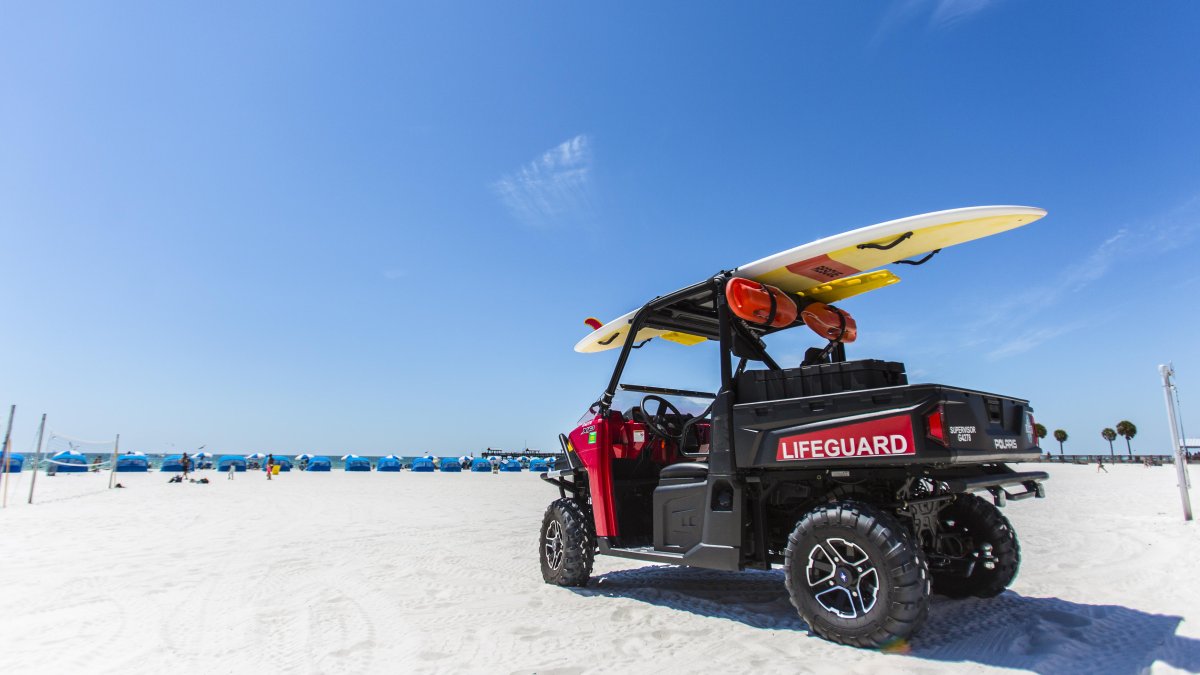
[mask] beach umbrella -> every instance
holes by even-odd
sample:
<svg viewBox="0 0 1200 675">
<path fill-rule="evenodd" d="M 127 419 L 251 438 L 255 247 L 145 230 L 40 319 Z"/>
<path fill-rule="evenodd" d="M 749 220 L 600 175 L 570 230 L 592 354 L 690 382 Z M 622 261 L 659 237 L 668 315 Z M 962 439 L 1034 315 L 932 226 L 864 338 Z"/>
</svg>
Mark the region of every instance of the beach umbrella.
<svg viewBox="0 0 1200 675">
<path fill-rule="evenodd" d="M 197 452 L 193 457 L 200 459 L 213 457 L 212 453 L 205 452 Z M 139 454 L 141 453 L 136 453 Z"/>
<path fill-rule="evenodd" d="M 394 459 L 398 460 L 401 458 L 393 454 L 390 454 L 385 456 L 381 459 Z"/>
<path fill-rule="evenodd" d="M 127 451 L 123 456 L 140 457 L 144 457 L 147 455 L 143 452 L 137 451 Z"/>
<path fill-rule="evenodd" d="M 313 457 L 314 456 L 308 453 L 303 453 L 299 455 L 298 455 L 294 458 L 297 462 L 298 461 L 305 459 L 309 459 Z"/>
<path fill-rule="evenodd" d="M 347 455 L 343 455 L 340 459 L 343 461 L 351 457 L 352 457 L 356 456 L 352 454 L 345 454 Z"/>
<path fill-rule="evenodd" d="M 257 452 L 247 455 L 246 454 L 246 459 L 259 459 L 266 457 L 265 453 Z"/>
</svg>

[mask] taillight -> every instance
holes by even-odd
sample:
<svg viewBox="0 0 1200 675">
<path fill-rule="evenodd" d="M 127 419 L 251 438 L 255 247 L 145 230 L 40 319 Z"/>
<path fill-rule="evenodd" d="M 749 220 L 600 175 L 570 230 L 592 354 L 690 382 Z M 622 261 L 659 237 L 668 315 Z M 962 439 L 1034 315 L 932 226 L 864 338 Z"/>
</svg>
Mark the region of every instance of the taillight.
<svg viewBox="0 0 1200 675">
<path fill-rule="evenodd" d="M 944 424 L 944 413 L 943 406 L 939 404 L 935 410 L 926 415 L 926 431 L 929 438 L 944 446 L 947 446 L 947 436 Z"/>
</svg>

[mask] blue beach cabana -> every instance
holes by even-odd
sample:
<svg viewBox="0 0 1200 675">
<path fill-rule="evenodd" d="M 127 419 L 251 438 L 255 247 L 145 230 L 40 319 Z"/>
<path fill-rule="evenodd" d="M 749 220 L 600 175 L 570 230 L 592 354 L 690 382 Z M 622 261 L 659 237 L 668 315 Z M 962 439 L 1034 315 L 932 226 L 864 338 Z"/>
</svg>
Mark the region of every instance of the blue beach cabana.
<svg viewBox="0 0 1200 675">
<path fill-rule="evenodd" d="M 411 471 L 416 472 L 433 472 L 437 470 L 431 457 L 420 457 L 413 460 L 411 467 Z"/>
<path fill-rule="evenodd" d="M 345 463 L 344 470 L 348 472 L 368 472 L 372 469 L 370 462 L 367 458 L 355 455 L 348 455 L 343 458 Z"/>
<path fill-rule="evenodd" d="M 8 458 L 7 466 L 4 461 L 1 455 L 0 458 L 0 473 L 8 472 L 17 473 L 21 472 L 23 470 L 24 456 L 23 454 L 11 453 Z"/>
<path fill-rule="evenodd" d="M 149 460 L 144 454 L 138 453 L 133 453 L 119 456 L 115 468 L 115 472 L 149 472 Z"/>
<path fill-rule="evenodd" d="M 313 456 L 308 459 L 306 471 L 313 472 L 329 472 L 331 469 L 331 460 L 325 456 Z"/>
<path fill-rule="evenodd" d="M 475 458 L 470 465 L 470 472 L 491 472 L 492 469 L 491 464 L 486 458 Z"/>
<path fill-rule="evenodd" d="M 81 453 L 73 451 L 63 451 L 51 457 L 51 461 L 56 463 L 56 471 L 60 473 L 87 472 L 87 458 Z"/>
<path fill-rule="evenodd" d="M 280 456 L 275 456 L 274 459 L 275 464 L 280 467 L 279 472 L 290 472 L 293 468 L 292 460 L 286 457 Z"/>
<path fill-rule="evenodd" d="M 462 468 L 457 457 L 445 457 L 441 458 L 439 467 L 441 472 L 461 472 Z"/>
<path fill-rule="evenodd" d="M 217 471 L 227 472 L 232 465 L 236 472 L 243 472 L 247 470 L 247 463 L 245 457 L 234 455 L 224 455 L 219 458 L 217 462 Z"/>
<path fill-rule="evenodd" d="M 528 470 L 532 472 L 544 472 L 549 470 L 549 465 L 546 459 L 542 458 L 534 458 L 529 462 Z"/>
<path fill-rule="evenodd" d="M 508 458 L 501 461 L 499 469 L 500 472 L 520 472 L 523 468 L 521 464 L 518 460 L 512 458 Z"/>
<path fill-rule="evenodd" d="M 403 467 L 402 461 L 396 455 L 390 455 L 380 458 L 376 465 L 376 471 L 381 472 L 400 472 Z"/>
<path fill-rule="evenodd" d="M 182 455 L 178 454 L 165 456 L 160 466 L 160 471 L 168 472 L 177 472 L 182 471 Z"/>
</svg>

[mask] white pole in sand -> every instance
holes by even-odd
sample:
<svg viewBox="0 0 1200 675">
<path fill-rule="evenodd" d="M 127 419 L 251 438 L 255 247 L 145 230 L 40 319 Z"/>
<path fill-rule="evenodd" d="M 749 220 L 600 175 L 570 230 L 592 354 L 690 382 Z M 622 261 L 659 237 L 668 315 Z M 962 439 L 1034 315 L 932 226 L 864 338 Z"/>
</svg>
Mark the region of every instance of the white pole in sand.
<svg viewBox="0 0 1200 675">
<path fill-rule="evenodd" d="M 117 434 L 114 446 L 114 451 L 112 457 L 110 469 L 110 477 L 109 488 L 111 489 L 114 483 L 115 471 L 117 461 L 119 445 L 119 434 Z"/>
<path fill-rule="evenodd" d="M 2 460 L 4 471 L 3 499 L 1 506 L 6 508 L 7 496 L 7 491 L 9 480 L 11 440 L 11 433 L 15 411 L 15 403 L 11 407 L 2 453 Z"/>
<path fill-rule="evenodd" d="M 1185 521 L 1189 521 L 1193 519 L 1184 465 L 1186 458 L 1179 435 L 1175 411 L 1171 394 L 1173 386 L 1170 379 L 1174 374 L 1172 366 L 1163 364 L 1158 367 L 1163 380 L 1164 392 L 1173 449 L 1175 456 L 1175 462 Z"/>
<path fill-rule="evenodd" d="M 33 466 L 33 473 L 31 481 L 29 496 L 27 503 L 32 504 L 33 495 L 36 482 L 38 468 L 40 464 L 41 458 L 44 431 L 46 420 L 46 415 L 44 412 L 39 429 L 36 456 Z"/>
</svg>

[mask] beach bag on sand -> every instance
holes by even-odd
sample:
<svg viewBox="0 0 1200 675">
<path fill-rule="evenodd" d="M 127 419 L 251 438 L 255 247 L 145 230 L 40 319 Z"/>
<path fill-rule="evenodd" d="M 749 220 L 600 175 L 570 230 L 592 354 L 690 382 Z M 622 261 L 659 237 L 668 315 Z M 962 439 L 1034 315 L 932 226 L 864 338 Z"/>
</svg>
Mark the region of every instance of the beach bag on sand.
<svg viewBox="0 0 1200 675">
<path fill-rule="evenodd" d="M 271 473 L 274 475 L 278 475 L 280 472 L 280 465 L 276 464 L 271 467 Z"/>
</svg>

